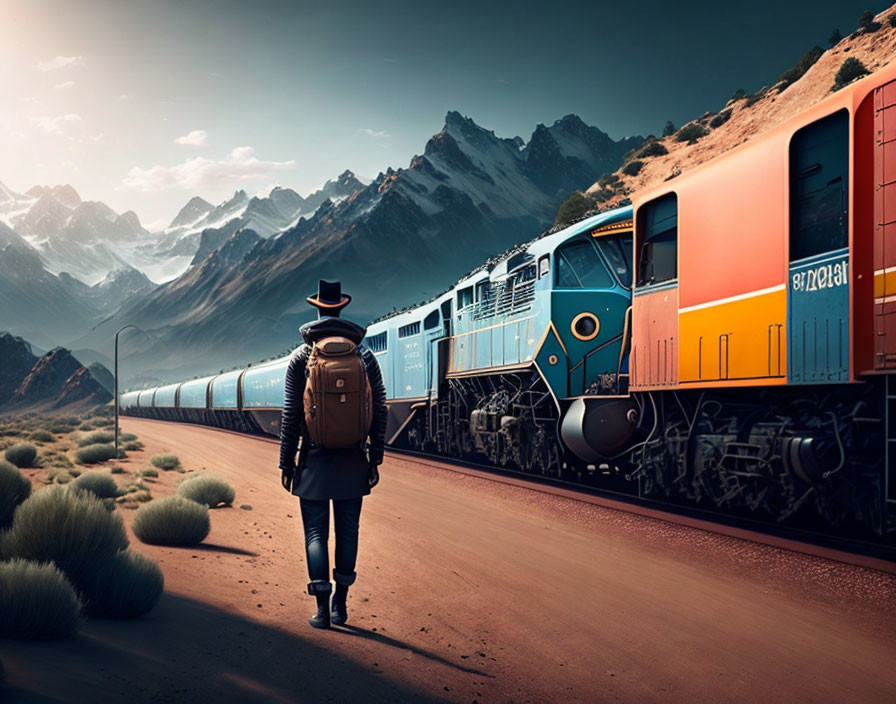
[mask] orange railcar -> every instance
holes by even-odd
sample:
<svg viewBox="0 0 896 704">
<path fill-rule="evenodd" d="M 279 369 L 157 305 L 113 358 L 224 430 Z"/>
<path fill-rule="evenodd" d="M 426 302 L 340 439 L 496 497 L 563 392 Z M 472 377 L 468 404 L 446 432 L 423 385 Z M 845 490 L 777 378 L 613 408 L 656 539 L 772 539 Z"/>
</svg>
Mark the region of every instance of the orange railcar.
<svg viewBox="0 0 896 704">
<path fill-rule="evenodd" d="M 632 389 L 741 387 L 850 382 L 865 374 L 896 367 L 896 63 L 844 88 L 764 134 L 695 169 L 634 197 L 636 280 L 633 300 Z"/>
</svg>

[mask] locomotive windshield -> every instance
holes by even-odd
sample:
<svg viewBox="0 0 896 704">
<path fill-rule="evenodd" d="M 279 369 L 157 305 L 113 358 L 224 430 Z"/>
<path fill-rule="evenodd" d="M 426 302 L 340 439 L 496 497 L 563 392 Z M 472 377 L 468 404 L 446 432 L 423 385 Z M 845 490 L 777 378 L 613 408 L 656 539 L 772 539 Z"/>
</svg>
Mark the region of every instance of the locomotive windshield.
<svg viewBox="0 0 896 704">
<path fill-rule="evenodd" d="M 556 279 L 555 283 L 558 288 L 574 288 L 605 289 L 613 286 L 613 282 L 594 245 L 590 240 L 577 240 L 558 249 L 556 256 Z"/>
<path fill-rule="evenodd" d="M 599 249 L 608 262 L 620 283 L 624 288 L 631 288 L 632 282 L 632 235 L 627 235 L 597 238 L 596 243 Z"/>
</svg>

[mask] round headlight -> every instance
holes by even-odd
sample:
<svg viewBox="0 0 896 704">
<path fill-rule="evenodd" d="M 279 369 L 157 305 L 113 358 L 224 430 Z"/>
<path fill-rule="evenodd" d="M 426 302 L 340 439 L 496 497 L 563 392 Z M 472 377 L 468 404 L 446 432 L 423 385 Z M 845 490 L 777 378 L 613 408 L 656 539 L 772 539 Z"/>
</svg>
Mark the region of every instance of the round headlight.
<svg viewBox="0 0 896 704">
<path fill-rule="evenodd" d="M 584 341 L 589 341 L 593 339 L 598 335 L 600 328 L 600 323 L 598 318 L 593 313 L 585 312 L 576 316 L 571 323 L 571 333 L 578 339 Z"/>
</svg>

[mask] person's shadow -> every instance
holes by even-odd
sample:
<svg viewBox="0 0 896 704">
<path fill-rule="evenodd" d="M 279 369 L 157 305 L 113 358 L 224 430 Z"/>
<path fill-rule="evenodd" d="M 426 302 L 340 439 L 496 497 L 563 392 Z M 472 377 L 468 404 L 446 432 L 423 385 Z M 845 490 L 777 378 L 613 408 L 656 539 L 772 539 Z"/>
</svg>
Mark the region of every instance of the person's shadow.
<svg viewBox="0 0 896 704">
<path fill-rule="evenodd" d="M 333 632 L 348 634 L 367 639 L 416 654 L 428 659 L 464 672 L 488 678 L 493 678 L 495 676 L 474 668 L 464 666 L 446 659 L 439 655 L 418 647 L 412 646 L 404 642 L 377 632 L 361 628 L 357 626 L 345 624 L 341 626 L 330 626 Z"/>
</svg>

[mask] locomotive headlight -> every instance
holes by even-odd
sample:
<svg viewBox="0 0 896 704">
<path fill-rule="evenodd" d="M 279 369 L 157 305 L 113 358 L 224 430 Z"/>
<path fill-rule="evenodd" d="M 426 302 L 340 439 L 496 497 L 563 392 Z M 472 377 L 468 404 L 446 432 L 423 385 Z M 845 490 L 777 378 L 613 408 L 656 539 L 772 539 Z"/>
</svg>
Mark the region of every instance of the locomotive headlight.
<svg viewBox="0 0 896 704">
<path fill-rule="evenodd" d="M 589 312 L 584 312 L 577 315 L 571 322 L 571 333 L 578 339 L 584 341 L 589 341 L 593 339 L 598 335 L 600 328 L 600 322 L 597 316 Z"/>
</svg>

